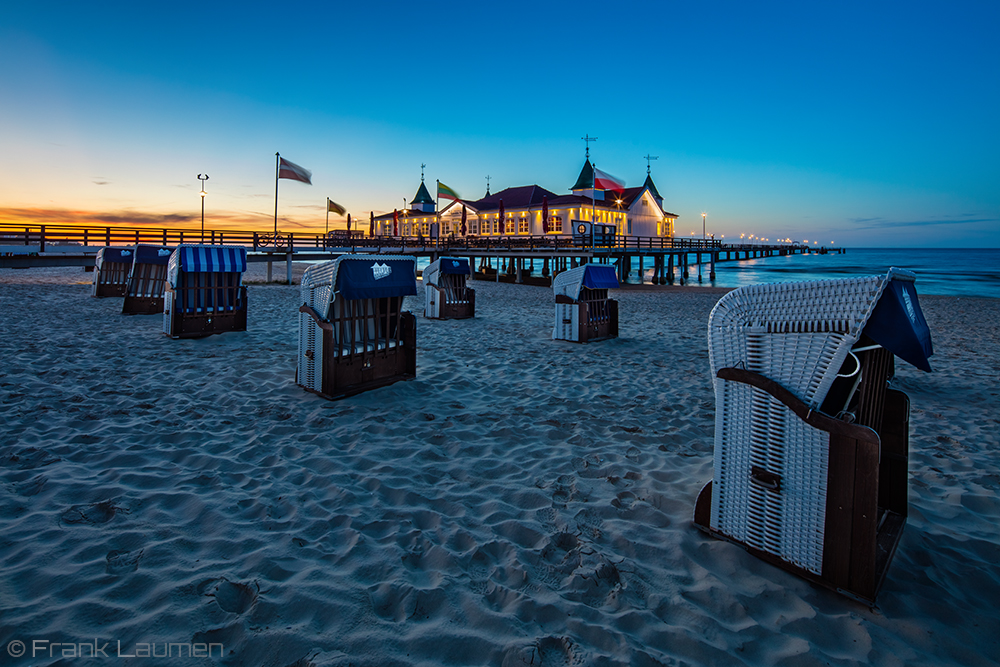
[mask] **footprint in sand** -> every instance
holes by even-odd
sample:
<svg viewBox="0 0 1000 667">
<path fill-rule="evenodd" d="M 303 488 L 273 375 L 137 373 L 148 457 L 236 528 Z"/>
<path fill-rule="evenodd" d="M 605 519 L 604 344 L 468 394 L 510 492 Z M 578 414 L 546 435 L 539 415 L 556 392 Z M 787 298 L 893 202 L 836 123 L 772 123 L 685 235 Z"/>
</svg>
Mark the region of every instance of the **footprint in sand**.
<svg viewBox="0 0 1000 667">
<path fill-rule="evenodd" d="M 228 612 L 240 615 L 252 608 L 259 596 L 259 585 L 255 582 L 248 584 L 233 582 L 223 578 L 216 583 L 213 591 L 207 594 L 214 598 L 219 607 Z"/>
<path fill-rule="evenodd" d="M 143 554 L 143 550 L 135 551 L 118 551 L 114 550 L 108 553 L 106 557 L 107 562 L 106 569 L 106 573 L 114 575 L 118 575 L 136 571 Z"/>
<path fill-rule="evenodd" d="M 113 519 L 119 511 L 128 514 L 128 510 L 120 506 L 115 505 L 111 499 L 87 505 L 80 505 L 72 507 L 61 515 L 62 522 L 69 524 L 88 524 L 95 525 L 107 523 Z"/>
<path fill-rule="evenodd" d="M 558 667 L 583 664 L 583 657 L 575 644 L 567 637 L 543 637 L 537 641 L 533 647 L 536 659 L 531 663 L 545 667 Z"/>
<path fill-rule="evenodd" d="M 634 493 L 628 491 L 624 491 L 617 494 L 615 499 L 611 501 L 611 505 L 621 510 L 630 510 L 637 504 L 639 500 Z"/>
</svg>

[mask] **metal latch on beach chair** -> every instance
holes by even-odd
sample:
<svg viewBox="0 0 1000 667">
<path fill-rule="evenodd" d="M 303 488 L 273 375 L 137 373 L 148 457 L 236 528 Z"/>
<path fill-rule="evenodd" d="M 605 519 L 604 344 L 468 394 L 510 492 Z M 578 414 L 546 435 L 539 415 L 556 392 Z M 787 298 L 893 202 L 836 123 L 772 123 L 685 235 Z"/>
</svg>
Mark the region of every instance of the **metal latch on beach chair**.
<svg viewBox="0 0 1000 667">
<path fill-rule="evenodd" d="M 781 476 L 775 473 L 766 470 L 758 466 L 751 466 L 750 481 L 756 485 L 761 487 L 769 491 L 780 493 L 781 487 Z"/>
</svg>

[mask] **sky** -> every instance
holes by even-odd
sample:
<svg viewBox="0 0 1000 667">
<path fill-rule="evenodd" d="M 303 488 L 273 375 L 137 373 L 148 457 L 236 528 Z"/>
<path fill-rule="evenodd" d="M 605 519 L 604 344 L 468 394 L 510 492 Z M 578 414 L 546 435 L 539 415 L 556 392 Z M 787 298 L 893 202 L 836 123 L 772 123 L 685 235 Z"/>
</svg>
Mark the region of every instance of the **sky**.
<svg viewBox="0 0 1000 667">
<path fill-rule="evenodd" d="M 678 215 L 677 236 L 700 235 L 703 212 L 708 232 L 730 240 L 742 234 L 859 247 L 1000 247 L 1000 2 L 607 2 L 235 3 L 37 2 L 5 5 L 0 26 L 0 224 L 199 227 L 201 174 L 207 174 L 205 229 L 271 230 L 275 213 L 275 153 L 312 171 L 312 185 L 282 179 L 278 186 L 278 227 L 287 231 L 324 229 L 327 196 L 360 218 L 404 207 L 419 187 L 422 163 L 431 194 L 438 179 L 470 200 L 506 187 L 535 184 L 566 194 L 584 164 L 585 134 L 599 139 L 590 145 L 593 163 L 632 186 L 642 185 L 651 154 L 651 174 L 668 211 Z M 331 213 L 331 228 L 343 228 L 344 220 Z"/>
</svg>

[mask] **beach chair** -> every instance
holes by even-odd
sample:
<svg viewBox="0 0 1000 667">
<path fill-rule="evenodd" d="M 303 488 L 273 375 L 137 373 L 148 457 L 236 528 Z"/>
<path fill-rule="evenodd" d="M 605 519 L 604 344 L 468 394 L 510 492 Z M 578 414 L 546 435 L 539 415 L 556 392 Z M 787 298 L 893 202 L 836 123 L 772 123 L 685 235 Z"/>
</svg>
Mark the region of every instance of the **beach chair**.
<svg viewBox="0 0 1000 667">
<path fill-rule="evenodd" d="M 134 249 L 130 247 L 104 247 L 99 250 L 95 259 L 95 267 L 92 291 L 92 297 L 120 297 L 125 296 L 127 288 L 129 275 L 133 261 Z"/>
<path fill-rule="evenodd" d="M 299 309 L 299 340 L 296 382 L 306 389 L 329 399 L 336 399 L 415 377 L 416 345 L 415 316 L 402 310 L 405 295 L 416 295 L 416 262 L 414 258 L 370 255 L 345 255 L 333 260 L 308 267 L 301 281 L 302 305 Z"/>
<path fill-rule="evenodd" d="M 912 273 L 892 268 L 886 276 L 749 286 L 730 292 L 719 301 L 710 315 L 708 338 L 716 401 L 714 475 L 697 500 L 693 523 L 707 533 L 739 544 L 757 557 L 853 598 L 873 604 L 900 539 L 907 515 L 908 396 L 888 386 L 894 372 L 894 355 L 927 372 L 932 351 L 930 333 L 919 306 Z"/>
<path fill-rule="evenodd" d="M 618 319 L 618 301 L 608 298 L 608 289 L 620 286 L 613 266 L 601 264 L 588 264 L 557 274 L 552 285 L 555 296 L 555 322 L 552 338 L 583 343 L 617 337 L 619 328 Z"/>
<path fill-rule="evenodd" d="M 468 259 L 442 257 L 430 263 L 423 273 L 423 279 L 425 291 L 425 317 L 436 319 L 459 319 L 475 317 L 475 290 L 467 286 L 467 278 L 472 274 Z"/>
<path fill-rule="evenodd" d="M 166 247 L 143 245 L 137 245 L 134 253 L 122 310 L 122 314 L 151 314 L 162 313 L 164 306 L 164 292 L 166 283 L 167 267 L 172 251 Z"/>
<path fill-rule="evenodd" d="M 174 338 L 193 338 L 234 331 L 247 331 L 247 300 L 246 287 L 242 285 L 242 275 L 246 269 L 246 249 L 238 246 L 198 245 L 179 245 L 170 256 L 167 268 L 167 282 L 164 295 L 164 333 Z"/>
</svg>

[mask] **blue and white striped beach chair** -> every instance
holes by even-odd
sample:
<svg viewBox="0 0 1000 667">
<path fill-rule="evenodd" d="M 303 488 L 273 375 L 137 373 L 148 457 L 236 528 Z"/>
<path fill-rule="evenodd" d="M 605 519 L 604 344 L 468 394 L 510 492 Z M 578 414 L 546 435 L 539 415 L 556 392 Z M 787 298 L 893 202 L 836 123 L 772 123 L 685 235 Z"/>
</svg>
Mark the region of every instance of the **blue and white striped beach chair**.
<svg viewBox="0 0 1000 667">
<path fill-rule="evenodd" d="M 242 277 L 247 265 L 245 248 L 237 246 L 180 245 L 171 254 L 167 267 L 167 284 L 164 297 L 164 333 L 174 338 L 200 337 L 232 331 L 247 331 L 247 301 L 246 288 L 242 284 Z"/>
</svg>

